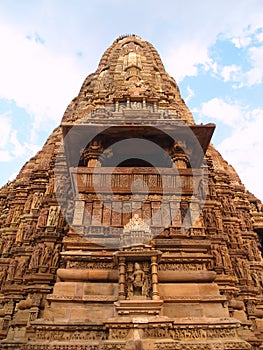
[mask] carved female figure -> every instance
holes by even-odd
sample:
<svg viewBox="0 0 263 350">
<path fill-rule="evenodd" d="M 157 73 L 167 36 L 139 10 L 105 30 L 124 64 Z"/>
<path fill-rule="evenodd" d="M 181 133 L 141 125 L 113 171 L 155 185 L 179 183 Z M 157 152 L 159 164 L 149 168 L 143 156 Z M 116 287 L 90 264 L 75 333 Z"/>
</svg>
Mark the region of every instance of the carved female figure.
<svg viewBox="0 0 263 350">
<path fill-rule="evenodd" d="M 42 253 L 42 260 L 41 264 L 47 266 L 49 266 L 51 264 L 52 254 L 52 248 L 49 246 L 45 246 Z"/>
<path fill-rule="evenodd" d="M 13 281 L 18 262 L 18 261 L 14 259 L 10 262 L 9 267 L 7 272 L 7 276 L 6 281 Z"/>
<path fill-rule="evenodd" d="M 47 208 L 42 208 L 39 216 L 37 224 L 37 228 L 44 228 L 46 226 L 48 214 L 49 213 L 49 209 Z"/>
<path fill-rule="evenodd" d="M 23 259 L 19 261 L 17 266 L 16 271 L 15 277 L 20 277 L 18 278 L 22 277 L 22 276 L 24 272 L 28 262 L 28 258 L 25 260 Z"/>
<path fill-rule="evenodd" d="M 51 266 L 53 267 L 57 267 L 57 266 L 59 259 L 60 250 L 58 245 L 56 245 L 54 253 L 53 252 L 52 262 Z"/>
<path fill-rule="evenodd" d="M 29 266 L 29 270 L 31 268 L 37 268 L 39 266 L 39 262 L 42 251 L 42 247 L 39 243 L 34 249 L 32 254 Z"/>
<path fill-rule="evenodd" d="M 135 269 L 133 273 L 133 279 L 134 295 L 143 295 L 143 287 L 145 280 L 145 274 L 141 267 L 139 263 L 135 263 L 134 267 Z"/>
<path fill-rule="evenodd" d="M 27 239 L 29 239 L 31 235 L 32 237 L 33 235 L 33 234 L 35 227 L 35 223 L 33 222 L 31 223 L 27 223 L 27 224 L 24 229 L 24 237 L 22 238 Z"/>
<path fill-rule="evenodd" d="M 55 226 L 57 223 L 59 215 L 59 211 L 58 207 L 51 207 L 51 209 L 50 209 L 48 218 L 47 223 L 48 226 Z"/>
<path fill-rule="evenodd" d="M 32 203 L 31 208 L 32 209 L 38 209 L 40 205 L 42 197 L 43 197 L 43 193 L 35 192 L 33 195 Z"/>
<path fill-rule="evenodd" d="M 0 267 L 0 287 L 3 283 L 7 273 L 6 269 L 5 269 L 2 267 Z"/>
</svg>

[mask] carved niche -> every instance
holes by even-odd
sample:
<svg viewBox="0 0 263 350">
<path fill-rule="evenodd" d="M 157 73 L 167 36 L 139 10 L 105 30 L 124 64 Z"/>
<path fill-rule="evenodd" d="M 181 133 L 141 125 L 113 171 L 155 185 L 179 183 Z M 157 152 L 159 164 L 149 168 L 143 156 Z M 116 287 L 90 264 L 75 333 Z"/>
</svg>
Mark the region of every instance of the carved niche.
<svg viewBox="0 0 263 350">
<path fill-rule="evenodd" d="M 126 299 L 135 299 L 140 298 L 151 299 L 151 282 L 150 265 L 149 261 L 145 261 L 141 263 L 137 262 L 127 262 L 126 276 L 126 280 L 125 289 Z"/>
<path fill-rule="evenodd" d="M 129 242 L 130 246 L 127 245 L 128 239 L 129 238 L 123 239 L 126 243 L 122 249 L 115 254 L 115 262 L 119 270 L 119 300 L 145 299 L 153 300 L 159 299 L 158 284 L 158 262 L 161 252 L 152 249 L 151 244 L 149 240 L 152 236 L 149 226 L 140 218 L 138 214 L 135 214 L 130 220 L 128 224 L 124 226 L 123 234 L 125 238 L 125 235 L 130 237 Z M 149 245 L 145 245 L 145 241 L 148 241 Z"/>
</svg>

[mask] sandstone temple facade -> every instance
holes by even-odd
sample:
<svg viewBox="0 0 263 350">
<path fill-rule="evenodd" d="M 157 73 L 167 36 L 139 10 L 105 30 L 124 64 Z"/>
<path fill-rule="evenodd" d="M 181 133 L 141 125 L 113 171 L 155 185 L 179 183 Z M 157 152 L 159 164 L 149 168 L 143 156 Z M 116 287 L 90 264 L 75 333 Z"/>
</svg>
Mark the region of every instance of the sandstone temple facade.
<svg viewBox="0 0 263 350">
<path fill-rule="evenodd" d="M 15 180 L 0 189 L 0 349 L 17 350 L 158 350 L 263 350 L 263 262 L 262 258 L 263 216 L 262 203 L 245 189 L 234 169 L 223 159 L 210 142 L 215 124 L 197 125 L 181 96 L 176 82 L 166 72 L 155 48 L 149 43 L 134 35 L 119 37 L 106 51 L 102 57 L 97 70 L 86 78 L 77 97 L 70 103 L 58 128 L 54 130 L 41 151 L 26 163 Z"/>
</svg>

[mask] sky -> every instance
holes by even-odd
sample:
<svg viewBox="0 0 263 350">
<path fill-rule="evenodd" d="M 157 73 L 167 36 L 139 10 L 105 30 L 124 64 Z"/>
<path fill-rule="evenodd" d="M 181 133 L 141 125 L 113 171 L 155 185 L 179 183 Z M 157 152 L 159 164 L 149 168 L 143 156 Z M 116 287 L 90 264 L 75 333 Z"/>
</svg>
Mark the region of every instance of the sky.
<svg viewBox="0 0 263 350">
<path fill-rule="evenodd" d="M 263 171 L 263 97 L 263 0 L 161 0 L 135 0 L 131 1 L 117 0 L 0 0 L 0 186 L 13 179 L 26 161 L 40 150 L 53 129 L 59 125 L 66 107 L 78 93 L 86 76 L 95 71 L 103 53 L 118 36 L 126 34 L 135 34 L 152 43 L 159 53 L 167 71 L 177 82 L 183 97 L 194 116 L 196 123 L 213 123 L 217 125 L 212 141 L 225 160 L 234 167 L 247 189 L 263 201 L 262 175 Z"/>
</svg>

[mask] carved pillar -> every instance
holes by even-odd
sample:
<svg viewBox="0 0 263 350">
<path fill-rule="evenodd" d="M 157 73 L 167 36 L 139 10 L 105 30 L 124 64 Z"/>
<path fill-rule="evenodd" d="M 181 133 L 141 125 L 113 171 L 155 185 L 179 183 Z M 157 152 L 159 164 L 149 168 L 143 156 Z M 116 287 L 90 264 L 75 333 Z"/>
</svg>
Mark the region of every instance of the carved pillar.
<svg viewBox="0 0 263 350">
<path fill-rule="evenodd" d="M 188 166 L 189 162 L 188 158 L 185 153 L 183 149 L 177 144 L 175 144 L 171 150 L 170 152 L 170 156 L 173 162 L 173 167 L 175 168 L 186 169 Z"/>
<path fill-rule="evenodd" d="M 95 139 L 94 141 L 93 139 L 85 149 L 81 149 L 81 159 L 84 165 L 88 167 L 94 167 L 99 166 L 101 165 L 99 157 L 100 157 L 103 152 L 103 148 L 100 139 Z"/>
<path fill-rule="evenodd" d="M 131 108 L 130 107 L 130 98 L 128 96 L 127 101 L 127 109 Z"/>
<path fill-rule="evenodd" d="M 124 257 L 120 257 L 119 260 L 119 298 L 120 300 L 124 300 L 126 298 L 125 293 L 125 270 L 126 268 L 125 259 Z"/>
<path fill-rule="evenodd" d="M 152 256 L 151 259 L 151 267 L 152 285 L 152 299 L 155 300 L 159 299 L 158 282 L 158 271 L 157 256 Z"/>
<path fill-rule="evenodd" d="M 102 154 L 100 153 L 95 151 L 89 150 L 87 153 L 87 159 L 88 157 L 87 166 L 90 167 L 95 167 L 99 165 L 98 161 L 99 157 Z"/>
<path fill-rule="evenodd" d="M 75 201 L 75 207 L 73 221 L 73 225 L 82 225 L 83 221 L 84 210 L 85 202 L 83 200 L 79 199 L 78 199 L 76 200 Z"/>
<path fill-rule="evenodd" d="M 91 218 L 92 222 L 92 225 L 99 226 L 102 224 L 102 203 L 99 201 L 94 201 L 93 206 L 92 214 Z"/>
<path fill-rule="evenodd" d="M 189 205 L 191 221 L 192 222 L 192 226 L 196 227 L 200 227 L 199 228 L 204 226 L 203 223 L 203 219 L 201 213 L 201 212 L 198 201 L 196 200 L 192 200 L 192 201 Z"/>
<path fill-rule="evenodd" d="M 115 111 L 118 112 L 119 112 L 119 101 L 116 101 L 115 104 Z"/>
</svg>

